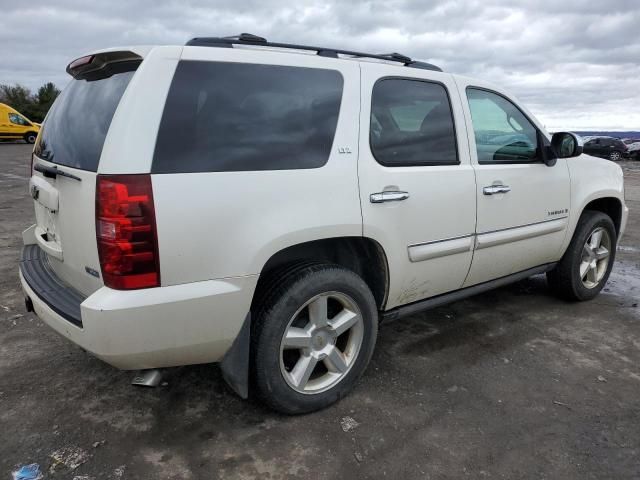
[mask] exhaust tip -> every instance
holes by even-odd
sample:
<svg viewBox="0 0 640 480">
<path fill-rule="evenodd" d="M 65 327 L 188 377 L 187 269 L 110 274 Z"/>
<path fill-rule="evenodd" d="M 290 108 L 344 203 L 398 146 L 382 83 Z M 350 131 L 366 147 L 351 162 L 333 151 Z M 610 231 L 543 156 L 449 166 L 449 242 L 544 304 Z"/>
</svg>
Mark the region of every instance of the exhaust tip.
<svg viewBox="0 0 640 480">
<path fill-rule="evenodd" d="M 158 369 L 151 369 L 149 370 L 143 370 L 137 373 L 134 377 L 131 383 L 132 385 L 146 387 L 157 387 L 160 383 L 162 379 L 163 375 L 162 371 Z"/>
</svg>

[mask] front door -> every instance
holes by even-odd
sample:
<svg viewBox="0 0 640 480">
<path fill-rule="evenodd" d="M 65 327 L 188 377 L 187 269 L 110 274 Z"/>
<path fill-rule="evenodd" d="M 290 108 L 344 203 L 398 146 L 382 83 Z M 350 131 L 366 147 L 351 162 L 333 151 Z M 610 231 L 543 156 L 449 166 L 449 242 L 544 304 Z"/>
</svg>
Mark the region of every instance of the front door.
<svg viewBox="0 0 640 480">
<path fill-rule="evenodd" d="M 405 68 L 401 77 L 388 77 L 389 67 L 363 63 L 361 64 L 362 96 L 358 169 L 364 236 L 374 239 L 383 247 L 388 259 L 390 281 L 387 309 L 460 288 L 468 272 L 471 260 L 475 222 L 475 180 L 464 135 L 464 118 L 456 88 L 451 76 L 443 73 Z"/>
<path fill-rule="evenodd" d="M 558 260 L 566 233 L 570 204 L 570 180 L 566 160 L 558 159 L 552 167 L 542 162 L 542 148 L 547 141 L 541 129 L 525 111 L 503 94 L 460 82 L 459 87 L 467 115 L 472 160 L 476 173 L 477 219 L 475 251 L 471 268 L 464 286 L 469 286 L 512 274 Z"/>
<path fill-rule="evenodd" d="M 0 138 L 14 138 L 19 136 L 19 132 L 17 130 L 18 125 L 10 121 L 10 117 L 14 114 L 2 108 L 0 111 Z"/>
<path fill-rule="evenodd" d="M 10 112 L 8 115 L 10 128 L 11 133 L 16 136 L 20 137 L 27 133 L 28 129 L 31 125 L 25 118 L 18 114 Z"/>
</svg>

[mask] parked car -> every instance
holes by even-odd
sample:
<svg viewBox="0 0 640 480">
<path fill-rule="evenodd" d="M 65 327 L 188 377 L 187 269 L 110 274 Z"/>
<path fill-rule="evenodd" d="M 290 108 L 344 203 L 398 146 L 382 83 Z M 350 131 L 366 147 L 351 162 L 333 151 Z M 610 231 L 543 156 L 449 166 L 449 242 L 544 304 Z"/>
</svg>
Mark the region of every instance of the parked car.
<svg viewBox="0 0 640 480">
<path fill-rule="evenodd" d="M 627 153 L 630 158 L 640 159 L 640 139 L 623 139 L 623 141 L 627 147 Z"/>
<path fill-rule="evenodd" d="M 627 218 L 621 169 L 616 164 L 584 155 L 577 136 L 562 131 L 550 137 L 531 113 L 503 89 L 485 81 L 444 73 L 438 67 L 397 54 L 382 55 L 272 42 L 245 33 L 237 38 L 195 38 L 183 46 L 131 47 L 98 51 L 74 61 L 66 69 L 73 79 L 52 107 L 35 148 L 31 188 L 37 223 L 23 233 L 24 245 L 19 273 L 28 308 L 59 333 L 110 364 L 121 369 L 149 369 L 219 361 L 226 382 L 244 398 L 251 392 L 277 411 L 293 414 L 323 409 L 348 393 L 363 373 L 375 348 L 379 324 L 545 272 L 552 292 L 570 300 L 594 299 L 607 281 Z"/>
<path fill-rule="evenodd" d="M 28 143 L 35 143 L 41 125 L 31 121 L 19 112 L 8 105 L 0 102 L 0 140 L 10 140 L 23 139 Z"/>
<path fill-rule="evenodd" d="M 603 158 L 607 158 L 613 161 L 618 161 L 628 156 L 628 146 L 621 140 L 614 137 L 601 136 L 591 138 L 584 143 L 583 151 L 587 154 Z"/>
</svg>

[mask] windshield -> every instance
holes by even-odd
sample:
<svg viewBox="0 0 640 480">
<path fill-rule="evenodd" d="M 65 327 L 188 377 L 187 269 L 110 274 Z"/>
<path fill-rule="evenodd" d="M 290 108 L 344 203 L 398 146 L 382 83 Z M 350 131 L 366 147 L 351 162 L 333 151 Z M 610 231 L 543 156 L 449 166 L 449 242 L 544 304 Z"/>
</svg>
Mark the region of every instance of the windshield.
<svg viewBox="0 0 640 480">
<path fill-rule="evenodd" d="M 122 96 L 139 63 L 125 65 L 124 61 L 118 72 L 108 77 L 94 80 L 74 79 L 55 102 L 45 121 L 34 153 L 44 160 L 75 168 L 92 171 L 97 171 L 100 156 L 111 121 Z"/>
</svg>

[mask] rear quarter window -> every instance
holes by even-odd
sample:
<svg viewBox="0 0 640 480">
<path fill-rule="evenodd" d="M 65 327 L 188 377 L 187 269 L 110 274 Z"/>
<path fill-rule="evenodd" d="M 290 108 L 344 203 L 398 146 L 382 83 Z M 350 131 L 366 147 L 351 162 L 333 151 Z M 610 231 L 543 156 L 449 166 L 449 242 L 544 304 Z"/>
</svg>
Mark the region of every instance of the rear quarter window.
<svg viewBox="0 0 640 480">
<path fill-rule="evenodd" d="M 343 88 L 343 78 L 339 72 L 332 70 L 270 65 L 217 62 L 181 61 L 176 70 L 168 96 L 159 129 L 152 169 L 153 173 L 244 171 L 318 168 L 324 165 L 329 157 L 338 119 Z"/>
</svg>

